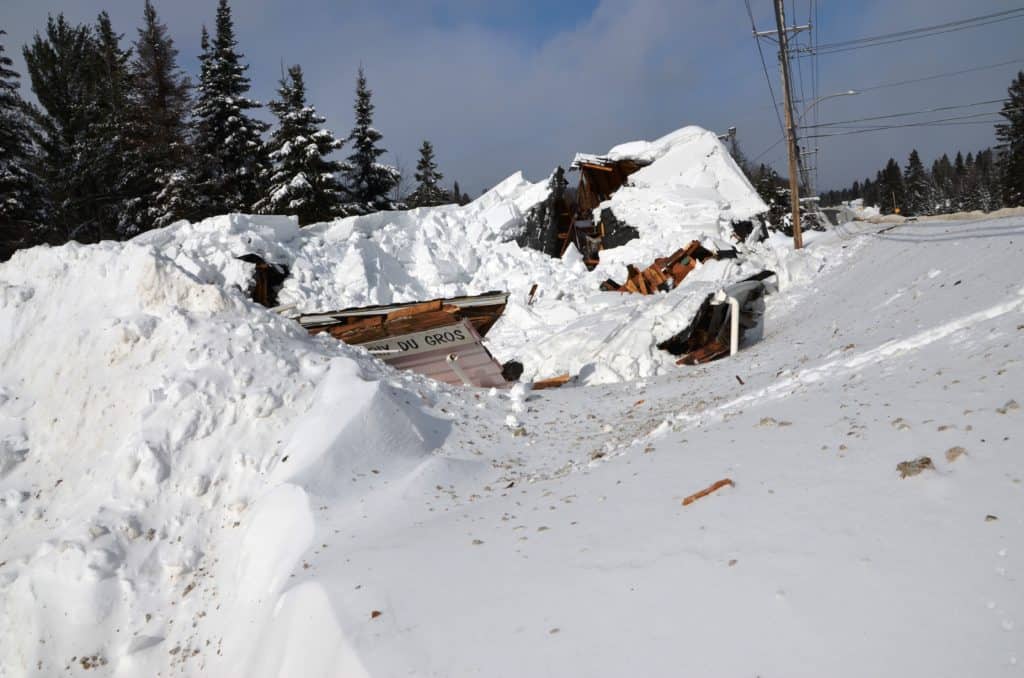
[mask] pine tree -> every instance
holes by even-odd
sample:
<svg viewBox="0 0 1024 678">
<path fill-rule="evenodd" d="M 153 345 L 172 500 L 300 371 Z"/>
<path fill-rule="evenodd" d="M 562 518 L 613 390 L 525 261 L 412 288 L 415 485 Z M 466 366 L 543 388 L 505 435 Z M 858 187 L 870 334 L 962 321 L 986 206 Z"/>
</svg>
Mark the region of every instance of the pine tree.
<svg viewBox="0 0 1024 678">
<path fill-rule="evenodd" d="M 1004 103 L 1000 114 L 1006 121 L 996 125 L 996 136 L 999 142 L 999 165 L 1003 204 L 1010 206 L 1024 206 L 1024 71 L 1019 71 L 1017 76 L 1008 88 L 1008 98 Z"/>
<path fill-rule="evenodd" d="M 964 158 L 962 152 L 958 151 L 954 161 L 953 172 L 952 209 L 956 211 L 962 210 L 964 206 L 964 186 L 967 179 L 967 170 Z"/>
<path fill-rule="evenodd" d="M 191 183 L 187 172 L 190 162 L 187 128 L 191 83 L 177 63 L 178 51 L 150 0 L 145 0 L 143 22 L 134 45 L 135 55 L 130 67 L 133 88 L 131 106 L 131 126 L 134 143 L 129 158 L 138 191 L 125 219 L 126 235 L 195 215 L 194 198 L 183 192 L 188 187 L 177 182 Z"/>
<path fill-rule="evenodd" d="M 918 152 L 914 148 L 909 155 L 908 162 L 903 175 L 903 182 L 905 194 L 906 215 L 925 215 L 933 213 L 935 204 L 935 193 L 931 179 L 928 175 L 920 159 Z"/>
<path fill-rule="evenodd" d="M 458 181 L 455 181 L 450 195 L 450 201 L 456 204 L 462 204 L 462 195 Z"/>
<path fill-rule="evenodd" d="M 885 168 L 879 175 L 879 206 L 883 214 L 893 213 L 897 210 L 902 212 L 905 208 L 905 200 L 902 169 L 894 159 L 890 158 Z"/>
<path fill-rule="evenodd" d="M 443 204 L 448 201 L 448 194 L 439 186 L 439 182 L 443 179 L 443 175 L 439 172 L 434 157 L 433 145 L 429 141 L 424 140 L 419 150 L 420 156 L 417 166 L 415 176 L 417 187 L 409 198 L 408 203 L 411 207 L 434 206 Z"/>
<path fill-rule="evenodd" d="M 943 154 L 941 158 L 935 160 L 932 167 L 932 179 L 935 187 L 937 204 L 939 212 L 947 212 L 951 211 L 954 198 L 954 183 L 955 179 L 954 170 L 947 154 Z"/>
<path fill-rule="evenodd" d="M 12 60 L 5 54 L 4 46 L 0 42 L 0 261 L 6 260 L 18 248 L 32 243 L 31 225 L 38 216 L 38 197 L 33 173 L 34 153 L 31 124 L 28 107 L 20 95 L 20 74 L 12 69 Z M 6 34 L 0 30 L 0 38 Z"/>
<path fill-rule="evenodd" d="M 255 207 L 256 211 L 268 214 L 293 214 L 298 216 L 300 224 L 327 221 L 340 215 L 344 190 L 335 175 L 341 168 L 341 164 L 327 159 L 328 155 L 342 147 L 343 142 L 335 138 L 332 132 L 319 128 L 326 120 L 307 104 L 303 73 L 299 65 L 288 68 L 287 76 L 280 80 L 277 100 L 270 102 L 269 107 L 280 123 L 268 145 L 273 166 L 266 195 Z"/>
<path fill-rule="evenodd" d="M 268 125 L 249 116 L 246 112 L 261 105 L 246 96 L 251 84 L 245 74 L 248 66 L 241 63 L 243 55 L 236 51 L 237 44 L 231 12 L 227 0 L 219 0 L 214 40 L 210 44 L 204 28 L 198 103 L 195 109 L 195 145 L 199 203 L 196 208 L 205 216 L 234 211 L 247 212 L 261 196 L 260 177 L 269 169 L 261 137 Z"/>
<path fill-rule="evenodd" d="M 96 238 L 101 239 L 132 233 L 124 219 L 139 190 L 140 178 L 133 170 L 136 165 L 126 161 L 131 153 L 133 132 L 130 127 L 129 114 L 129 96 L 131 84 L 127 65 L 132 53 L 121 48 L 120 42 L 123 35 L 116 33 L 106 12 L 100 12 L 94 31 L 94 67 L 95 97 L 90 105 L 91 121 L 77 153 L 79 172 L 90 181 L 95 198 L 96 218 L 95 224 Z"/>
<path fill-rule="evenodd" d="M 89 133 L 97 115 L 96 47 L 90 28 L 86 26 L 71 26 L 60 13 L 56 18 L 49 16 L 44 36 L 37 32 L 31 44 L 24 47 L 23 52 L 33 90 L 41 108 L 34 116 L 39 132 L 37 138 L 41 153 L 38 174 L 42 195 L 41 219 L 47 230 L 40 235 L 53 242 L 64 242 L 75 238 L 85 241 L 99 238 L 96 227 L 98 216 L 96 186 L 81 164 L 89 156 L 82 153 Z"/>
<path fill-rule="evenodd" d="M 358 72 L 355 105 L 355 124 L 347 140 L 352 142 L 353 152 L 342 166 L 349 197 L 345 208 L 346 214 L 364 214 L 369 212 L 393 209 L 393 205 L 388 196 L 399 177 L 396 169 L 377 161 L 387 151 L 377 145 L 383 135 L 373 127 L 373 115 L 372 92 L 368 87 L 364 72 L 361 66 Z"/>
</svg>

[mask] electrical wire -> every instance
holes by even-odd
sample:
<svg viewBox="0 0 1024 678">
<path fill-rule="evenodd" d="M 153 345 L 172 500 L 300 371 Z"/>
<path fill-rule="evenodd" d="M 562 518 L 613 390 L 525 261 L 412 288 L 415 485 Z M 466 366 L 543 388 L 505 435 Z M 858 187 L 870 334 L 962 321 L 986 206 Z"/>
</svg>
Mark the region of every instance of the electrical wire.
<svg viewBox="0 0 1024 678">
<path fill-rule="evenodd" d="M 913 40 L 991 24 L 1014 19 L 1024 17 L 1024 6 L 1013 9 L 924 27 L 891 33 L 865 37 L 820 45 L 817 51 L 819 55 L 831 54 L 889 44 L 900 41 Z"/>
<path fill-rule="evenodd" d="M 1012 110 L 1020 110 L 1024 107 L 1011 107 L 995 112 L 985 112 L 932 120 L 861 128 L 809 135 L 804 138 L 821 138 L 839 136 L 846 136 L 894 129 L 918 127 L 945 126 L 955 124 L 981 124 L 990 125 L 999 120 L 973 120 L 966 122 L 970 119 L 985 116 L 995 116 L 1002 112 L 1008 112 Z"/>
<path fill-rule="evenodd" d="M 785 136 L 785 128 L 780 115 L 777 101 L 768 71 L 760 40 L 757 35 L 756 22 L 754 18 L 750 3 L 750 0 L 745 0 L 746 9 L 751 22 L 752 29 L 763 68 L 764 73 L 769 90 L 773 106 L 780 129 Z"/>
<path fill-rule="evenodd" d="M 918 111 L 906 112 L 877 116 L 873 116 L 855 119 L 822 123 L 812 127 L 816 129 L 861 122 L 902 117 L 967 108 L 996 103 L 1004 103 L 1009 100 L 1004 98 L 967 104 L 937 107 Z"/>
<path fill-rule="evenodd" d="M 1024 63 L 1024 59 L 1013 59 L 1007 61 L 955 71 L 936 74 L 922 77 L 899 81 L 889 82 L 866 87 L 856 87 L 852 88 L 859 93 L 923 82 L 970 73 L 982 71 L 1018 63 Z"/>
</svg>

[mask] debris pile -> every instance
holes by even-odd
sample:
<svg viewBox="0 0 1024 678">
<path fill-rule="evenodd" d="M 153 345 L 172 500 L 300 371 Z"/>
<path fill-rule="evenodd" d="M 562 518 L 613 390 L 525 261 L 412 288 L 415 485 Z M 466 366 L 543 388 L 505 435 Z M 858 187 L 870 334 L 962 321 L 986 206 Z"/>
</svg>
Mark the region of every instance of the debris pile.
<svg viewBox="0 0 1024 678">
<path fill-rule="evenodd" d="M 381 306 L 374 306 L 298 316 L 297 321 L 312 335 L 326 333 L 348 344 L 362 346 L 396 368 L 411 370 L 447 383 L 489 387 L 507 385 L 501 368 L 481 341 L 505 309 L 508 293 L 491 292 L 481 295 Z"/>
<path fill-rule="evenodd" d="M 679 365 L 693 365 L 705 363 L 735 353 L 743 340 L 751 340 L 763 333 L 764 298 L 767 288 L 764 281 L 776 274 L 770 271 L 765 271 L 743 281 L 734 284 L 706 297 L 690 324 L 681 332 L 658 344 L 658 348 L 680 357 L 675 363 Z"/>
<path fill-rule="evenodd" d="M 604 281 L 599 288 L 603 291 L 615 291 L 647 295 L 660 291 L 668 291 L 678 286 L 687 275 L 696 268 L 698 262 L 703 263 L 710 259 L 728 258 L 737 256 L 735 250 L 727 250 L 720 252 L 714 252 L 706 248 L 698 241 L 694 240 L 687 246 L 678 250 L 668 257 L 662 257 L 655 259 L 654 263 L 642 270 L 638 270 L 633 264 L 627 265 L 627 279 L 625 283 L 620 284 L 611 279 Z"/>
</svg>

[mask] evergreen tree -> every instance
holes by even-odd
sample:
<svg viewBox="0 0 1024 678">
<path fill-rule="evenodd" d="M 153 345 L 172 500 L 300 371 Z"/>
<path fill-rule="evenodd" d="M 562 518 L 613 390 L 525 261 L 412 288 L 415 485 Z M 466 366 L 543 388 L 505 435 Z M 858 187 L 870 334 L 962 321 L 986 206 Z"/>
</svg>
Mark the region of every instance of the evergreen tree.
<svg viewBox="0 0 1024 678">
<path fill-rule="evenodd" d="M 450 195 L 451 201 L 459 205 L 463 204 L 462 199 L 462 195 L 458 181 L 455 181 Z"/>
<path fill-rule="evenodd" d="M 345 208 L 347 214 L 361 214 L 395 208 L 388 197 L 399 177 L 396 168 L 377 162 L 386 150 L 377 146 L 383 135 L 373 127 L 373 115 L 372 92 L 368 87 L 364 72 L 361 66 L 358 72 L 355 105 L 355 124 L 348 138 L 352 142 L 353 151 L 341 168 L 346 181 L 349 201 Z"/>
<path fill-rule="evenodd" d="M 127 64 L 132 54 L 120 46 L 122 35 L 116 33 L 106 12 L 100 12 L 94 31 L 94 66 L 95 98 L 90 102 L 91 120 L 83 141 L 78 148 L 78 165 L 91 185 L 97 211 L 95 226 L 97 238 L 101 239 L 131 233 L 123 218 L 139 190 L 140 177 L 133 171 L 137 165 L 127 161 L 131 152 L 132 134 L 129 119 L 129 93 L 131 86 Z"/>
<path fill-rule="evenodd" d="M 905 202 L 903 176 L 900 166 L 894 159 L 890 158 L 885 168 L 879 174 L 878 189 L 879 206 L 883 214 L 893 213 L 897 210 L 902 212 L 905 208 Z"/>
<path fill-rule="evenodd" d="M 131 122 L 134 143 L 129 160 L 132 164 L 133 179 L 138 185 L 136 196 L 124 220 L 126 235 L 195 215 L 194 196 L 184 193 L 193 182 L 187 172 L 190 162 L 189 147 L 187 139 L 187 116 L 190 103 L 190 81 L 177 64 L 178 51 L 150 0 L 145 0 L 143 22 L 134 45 L 135 57 L 130 66 L 132 83 Z M 176 182 L 188 182 L 182 186 Z"/>
<path fill-rule="evenodd" d="M 905 212 L 909 215 L 925 215 L 933 213 L 935 205 L 935 192 L 931 181 L 920 159 L 918 152 L 914 148 L 909 155 L 908 162 L 903 175 L 903 182 L 905 194 Z"/>
<path fill-rule="evenodd" d="M 967 179 L 967 170 L 965 161 L 962 153 L 958 151 L 953 166 L 954 171 L 953 176 L 952 204 L 951 208 L 955 211 L 963 210 L 964 202 L 964 186 Z"/>
<path fill-rule="evenodd" d="M 5 260 L 18 248 L 32 243 L 31 225 L 38 215 L 38 197 L 33 174 L 34 150 L 29 108 L 20 95 L 20 74 L 12 69 L 12 60 L 5 54 L 4 46 L 0 42 L 0 261 Z M 0 38 L 6 34 L 0 30 Z"/>
<path fill-rule="evenodd" d="M 932 178 L 936 193 L 936 198 L 939 211 L 944 212 L 951 211 L 954 199 L 954 188 L 955 176 L 953 167 L 947 155 L 944 153 L 942 157 L 934 161 L 932 169 Z"/>
<path fill-rule="evenodd" d="M 996 125 L 996 136 L 999 142 L 999 164 L 1000 168 L 1002 201 L 1006 206 L 1017 206 L 1024 205 L 1024 71 L 1019 71 L 1017 76 L 1008 88 L 1008 95 L 1000 114 L 1006 121 Z"/>
<path fill-rule="evenodd" d="M 433 145 L 429 141 L 424 140 L 419 150 L 420 156 L 416 169 L 415 178 L 417 182 L 416 188 L 409 198 L 408 202 L 410 206 L 415 207 L 441 205 L 448 201 L 448 194 L 439 186 L 439 182 L 443 179 L 443 175 L 439 172 L 434 157 Z"/>
<path fill-rule="evenodd" d="M 211 44 L 204 29 L 199 95 L 195 111 L 195 145 L 199 203 L 197 207 L 201 215 L 207 216 L 234 211 L 248 211 L 261 196 L 260 178 L 268 168 L 261 135 L 269 126 L 251 117 L 245 112 L 260 107 L 259 103 L 246 97 L 251 84 L 245 74 L 248 66 L 241 63 L 243 55 L 238 52 L 231 12 L 227 0 L 219 0 L 214 38 Z"/>
<path fill-rule="evenodd" d="M 24 47 L 23 52 L 33 90 L 41 108 L 34 116 L 39 132 L 37 138 L 41 153 L 38 175 L 42 193 L 41 221 L 46 225 L 45 239 L 55 242 L 64 242 L 75 238 L 86 241 L 100 237 L 96 227 L 98 218 L 96 187 L 81 163 L 90 157 L 82 152 L 97 113 L 96 48 L 91 31 L 87 26 L 71 26 L 61 14 L 48 17 L 45 35 L 36 34 L 31 44 Z"/>
<path fill-rule="evenodd" d="M 326 157 L 343 145 L 331 132 L 320 127 L 326 120 L 307 104 L 303 73 L 299 65 L 288 68 L 287 76 L 280 80 L 277 99 L 268 105 L 280 123 L 268 146 L 273 167 L 266 196 L 255 205 L 256 211 L 268 214 L 293 214 L 298 216 L 300 225 L 328 220 L 339 216 L 343 197 L 343 188 L 334 175 L 341 169 L 341 164 Z"/>
</svg>

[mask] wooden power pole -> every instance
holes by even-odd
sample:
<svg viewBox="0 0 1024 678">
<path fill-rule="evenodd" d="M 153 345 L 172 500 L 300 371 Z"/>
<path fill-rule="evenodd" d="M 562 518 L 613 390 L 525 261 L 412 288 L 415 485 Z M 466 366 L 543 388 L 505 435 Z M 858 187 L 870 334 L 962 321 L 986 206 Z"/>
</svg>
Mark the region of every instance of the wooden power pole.
<svg viewBox="0 0 1024 678">
<path fill-rule="evenodd" d="M 795 249 L 801 249 L 803 245 L 800 217 L 798 163 L 798 151 L 796 142 L 795 123 L 792 107 L 792 100 L 790 88 L 788 33 L 785 25 L 784 6 L 784 0 L 774 0 L 774 4 L 780 50 L 779 54 L 782 78 L 789 166 L 789 178 L 791 198 L 793 239 Z"/>
</svg>

